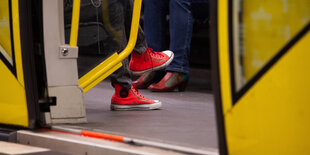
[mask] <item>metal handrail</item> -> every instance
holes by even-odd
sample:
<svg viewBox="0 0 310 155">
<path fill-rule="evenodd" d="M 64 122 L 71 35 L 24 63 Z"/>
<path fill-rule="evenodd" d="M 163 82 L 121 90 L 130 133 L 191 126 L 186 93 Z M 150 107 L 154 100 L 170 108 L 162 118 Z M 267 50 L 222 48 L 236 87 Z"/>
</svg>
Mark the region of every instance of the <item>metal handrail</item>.
<svg viewBox="0 0 310 155">
<path fill-rule="evenodd" d="M 79 80 L 79 85 L 84 89 L 84 93 L 88 91 L 89 89 L 97 84 L 106 77 L 112 73 L 114 73 L 109 70 L 113 69 L 113 71 L 114 71 L 120 67 L 121 67 L 121 61 L 128 57 L 133 50 L 135 46 L 137 38 L 139 26 L 140 14 L 141 10 L 142 0 L 135 0 L 133 10 L 132 20 L 130 34 L 129 40 L 127 45 L 123 51 L 119 54 L 113 58 L 114 60 L 108 63 L 100 63 L 105 65 L 99 66 L 89 72 L 81 78 Z M 79 17 L 80 9 L 80 0 L 74 0 L 73 4 L 72 23 L 70 41 L 70 46 L 76 46 L 77 42 L 78 32 Z"/>
<path fill-rule="evenodd" d="M 71 25 L 70 42 L 70 46 L 76 47 L 77 45 L 78 33 L 79 25 L 80 9 L 80 0 L 74 0 L 73 3 L 72 18 Z"/>
</svg>

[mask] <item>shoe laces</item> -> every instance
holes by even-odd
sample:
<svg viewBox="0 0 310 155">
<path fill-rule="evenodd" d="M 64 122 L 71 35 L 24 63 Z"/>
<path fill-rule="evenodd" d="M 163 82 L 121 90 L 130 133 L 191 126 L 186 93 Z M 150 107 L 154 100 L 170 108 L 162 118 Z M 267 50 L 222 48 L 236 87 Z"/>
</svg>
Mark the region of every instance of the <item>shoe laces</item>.
<svg viewBox="0 0 310 155">
<path fill-rule="evenodd" d="M 144 55 L 144 61 L 147 62 L 148 60 L 149 59 L 146 58 L 151 57 L 149 58 L 150 59 L 152 71 L 153 71 L 153 65 L 154 67 L 153 62 L 152 58 L 150 58 L 153 57 L 156 53 L 152 50 L 154 49 L 148 48 L 147 47 L 146 52 Z"/>
<path fill-rule="evenodd" d="M 146 52 L 148 52 L 146 53 L 152 57 L 159 58 L 160 58 L 160 59 L 164 57 L 159 53 L 161 52 L 156 52 L 152 50 L 154 49 L 150 48 L 147 48 Z"/>
<path fill-rule="evenodd" d="M 146 98 L 142 95 L 141 95 L 136 87 L 136 84 L 132 84 L 132 85 L 131 89 L 134 94 L 143 99 Z"/>
</svg>

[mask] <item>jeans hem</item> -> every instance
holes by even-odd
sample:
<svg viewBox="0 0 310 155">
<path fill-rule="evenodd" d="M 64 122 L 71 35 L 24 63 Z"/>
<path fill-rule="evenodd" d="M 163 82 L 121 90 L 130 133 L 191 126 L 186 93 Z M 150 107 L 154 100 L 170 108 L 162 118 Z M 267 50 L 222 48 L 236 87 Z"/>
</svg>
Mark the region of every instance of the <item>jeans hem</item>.
<svg viewBox="0 0 310 155">
<path fill-rule="evenodd" d="M 189 71 L 184 70 L 179 68 L 166 68 L 166 71 L 178 72 L 182 73 L 189 74 Z"/>
</svg>

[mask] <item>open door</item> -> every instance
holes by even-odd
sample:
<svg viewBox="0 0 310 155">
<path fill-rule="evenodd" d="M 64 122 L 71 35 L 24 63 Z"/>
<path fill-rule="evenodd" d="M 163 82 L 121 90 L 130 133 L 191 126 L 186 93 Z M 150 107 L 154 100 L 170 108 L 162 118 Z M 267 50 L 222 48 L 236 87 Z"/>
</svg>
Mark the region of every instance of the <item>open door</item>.
<svg viewBox="0 0 310 155">
<path fill-rule="evenodd" d="M 0 3 L 0 83 L 1 87 L 0 92 L 0 124 L 10 125 L 34 128 L 37 118 L 36 111 L 38 110 L 36 102 L 38 101 L 37 92 L 35 88 L 36 81 L 34 71 L 34 65 L 32 51 L 32 41 L 31 20 L 31 16 L 28 3 L 25 0 L 21 6 L 18 0 L 2 0 Z"/>
<path fill-rule="evenodd" d="M 310 74 L 309 70 L 310 64 L 309 58 L 310 56 L 309 48 L 310 38 L 310 12 L 309 10 L 310 2 L 306 0 L 299 0 L 295 1 L 285 0 L 258 1 L 248 0 L 236 0 L 232 1 L 224 0 L 213 2 L 212 18 L 213 18 L 212 44 L 214 79 L 216 82 L 214 86 L 216 100 L 221 154 L 309 154 L 309 148 L 310 128 L 310 106 L 309 102 Z"/>
</svg>

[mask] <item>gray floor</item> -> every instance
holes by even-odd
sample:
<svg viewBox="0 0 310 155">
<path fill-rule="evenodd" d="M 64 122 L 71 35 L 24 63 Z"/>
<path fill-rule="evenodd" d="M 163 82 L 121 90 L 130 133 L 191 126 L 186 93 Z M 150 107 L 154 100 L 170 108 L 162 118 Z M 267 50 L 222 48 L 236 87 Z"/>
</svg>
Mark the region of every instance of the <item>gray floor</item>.
<svg viewBox="0 0 310 155">
<path fill-rule="evenodd" d="M 152 99 L 160 99 L 163 103 L 161 110 L 147 111 L 110 111 L 110 99 L 114 92 L 109 80 L 105 80 L 85 94 L 85 101 L 87 114 L 88 124 L 81 124 L 80 127 L 93 130 L 121 135 L 129 137 L 155 141 L 184 146 L 202 149 L 207 148 L 217 148 L 217 137 L 213 96 L 210 92 L 210 75 L 208 71 L 200 69 L 192 69 L 190 82 L 188 88 L 185 92 L 155 93 L 148 90 L 140 90 L 140 93 L 145 96 Z"/>
</svg>

